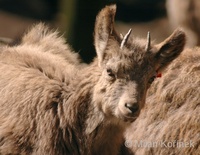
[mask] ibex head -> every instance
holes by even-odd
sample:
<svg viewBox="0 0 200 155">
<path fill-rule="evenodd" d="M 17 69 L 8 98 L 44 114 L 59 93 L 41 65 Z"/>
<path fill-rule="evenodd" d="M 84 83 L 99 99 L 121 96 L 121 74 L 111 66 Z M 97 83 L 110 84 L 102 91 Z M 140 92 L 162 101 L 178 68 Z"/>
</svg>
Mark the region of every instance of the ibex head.
<svg viewBox="0 0 200 155">
<path fill-rule="evenodd" d="M 152 45 L 150 37 L 150 32 L 145 40 L 132 38 L 130 29 L 127 34 L 123 36 L 118 35 L 114 28 L 114 19 L 116 11 L 116 7 L 114 4 L 110 6 L 106 6 L 98 15 L 96 19 L 94 38 L 95 46 L 97 54 L 99 67 L 102 70 L 102 74 L 95 89 L 93 100 L 97 103 L 104 113 L 110 116 L 114 116 L 123 120 L 132 121 L 137 117 L 139 113 L 145 102 L 146 94 L 147 90 L 159 72 L 160 72 L 176 58 L 182 51 L 184 47 L 185 43 L 185 34 L 182 30 L 178 29 L 168 38 L 164 41 L 156 45 Z"/>
</svg>

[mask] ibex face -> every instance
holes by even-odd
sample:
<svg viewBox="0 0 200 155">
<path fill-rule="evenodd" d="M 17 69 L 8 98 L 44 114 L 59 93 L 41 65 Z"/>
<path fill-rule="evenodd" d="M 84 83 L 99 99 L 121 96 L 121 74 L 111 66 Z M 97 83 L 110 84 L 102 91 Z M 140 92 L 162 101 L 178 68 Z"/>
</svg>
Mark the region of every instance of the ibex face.
<svg viewBox="0 0 200 155">
<path fill-rule="evenodd" d="M 159 72 L 165 67 L 180 54 L 184 47 L 185 43 L 185 34 L 180 30 L 176 30 L 171 36 L 161 43 L 157 45 L 150 45 L 150 35 L 148 34 L 147 40 L 141 40 L 130 38 L 131 29 L 124 37 L 120 37 L 116 32 L 114 28 L 114 18 L 116 10 L 116 5 L 112 5 L 106 7 L 101 11 L 97 17 L 96 21 L 95 30 L 95 46 L 98 58 L 99 66 L 101 68 L 102 72 L 101 76 L 95 88 L 93 99 L 107 116 L 116 116 L 116 117 L 126 121 L 132 121 L 136 119 L 139 113 L 145 102 L 146 93 L 151 84 Z"/>
</svg>

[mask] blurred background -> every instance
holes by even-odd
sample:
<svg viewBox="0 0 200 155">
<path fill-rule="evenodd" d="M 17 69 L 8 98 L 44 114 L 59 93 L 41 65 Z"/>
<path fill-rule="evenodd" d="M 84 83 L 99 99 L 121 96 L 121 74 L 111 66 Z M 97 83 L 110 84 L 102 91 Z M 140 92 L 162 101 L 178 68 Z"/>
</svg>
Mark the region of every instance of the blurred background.
<svg viewBox="0 0 200 155">
<path fill-rule="evenodd" d="M 187 46 L 191 47 L 194 46 L 199 45 L 198 35 L 200 31 L 200 25 L 198 28 L 198 21 L 200 21 L 200 13 L 198 13 L 200 6 L 200 0 L 121 0 L 0 0 L 0 37 L 5 38 L 17 39 L 34 24 L 42 21 L 46 23 L 51 27 L 59 30 L 65 36 L 66 40 L 76 52 L 79 52 L 84 61 L 88 63 L 91 62 L 95 54 L 93 42 L 93 34 L 95 19 L 98 12 L 106 5 L 116 3 L 117 7 L 116 22 L 115 26 L 118 32 L 125 34 L 131 27 L 133 31 L 132 34 L 136 37 L 146 37 L 148 31 L 150 31 L 152 39 L 158 44 L 172 33 L 174 29 L 180 26 L 184 28 L 188 34 L 188 41 Z"/>
</svg>

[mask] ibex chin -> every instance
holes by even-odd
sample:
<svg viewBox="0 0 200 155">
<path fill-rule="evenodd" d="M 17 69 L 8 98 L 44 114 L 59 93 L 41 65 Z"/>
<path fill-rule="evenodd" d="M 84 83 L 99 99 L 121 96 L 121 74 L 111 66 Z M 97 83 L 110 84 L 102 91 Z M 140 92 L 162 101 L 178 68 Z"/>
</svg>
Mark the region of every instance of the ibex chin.
<svg viewBox="0 0 200 155">
<path fill-rule="evenodd" d="M 35 26 L 22 39 L 21 44 L 10 47 L 2 47 L 0 53 L 0 128 L 0 154 L 24 154 L 53 155 L 76 154 L 88 155 L 93 154 L 105 154 L 114 155 L 118 154 L 120 146 L 123 142 L 123 134 L 125 127 L 136 119 L 145 103 L 146 92 L 157 75 L 163 69 L 182 52 L 185 42 L 185 35 L 183 31 L 178 29 L 171 36 L 161 43 L 156 45 L 151 44 L 149 33 L 146 40 L 131 38 L 131 29 L 127 34 L 122 37 L 114 30 L 114 19 L 116 11 L 116 5 L 111 5 L 104 8 L 97 16 L 95 25 L 94 40 L 97 56 L 92 63 L 87 66 L 81 67 L 76 54 L 72 52 L 68 46 L 64 44 L 63 38 L 57 37 L 56 32 L 49 31 L 41 24 Z"/>
</svg>

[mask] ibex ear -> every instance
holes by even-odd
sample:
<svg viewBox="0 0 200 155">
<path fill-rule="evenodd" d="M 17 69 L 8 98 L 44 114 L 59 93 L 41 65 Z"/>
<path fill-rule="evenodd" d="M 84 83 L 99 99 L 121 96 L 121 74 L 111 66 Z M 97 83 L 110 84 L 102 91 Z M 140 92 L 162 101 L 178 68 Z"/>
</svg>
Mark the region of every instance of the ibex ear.
<svg viewBox="0 0 200 155">
<path fill-rule="evenodd" d="M 174 31 L 173 34 L 164 41 L 158 45 L 157 44 L 158 50 L 155 56 L 155 57 L 157 61 L 157 68 L 156 68 L 158 72 L 161 71 L 168 65 L 176 58 L 180 55 L 179 54 L 183 51 L 185 45 L 186 39 L 185 33 L 180 29 L 178 29 Z"/>
<path fill-rule="evenodd" d="M 97 54 L 99 62 L 99 64 L 100 66 L 104 58 L 105 54 L 105 50 L 107 46 L 110 36 L 114 34 L 115 33 L 114 26 L 114 19 L 116 11 L 116 5 L 109 5 L 111 6 L 107 6 L 103 9 L 100 12 L 97 16 L 95 26 L 94 37 L 94 41 L 95 47 Z"/>
</svg>

